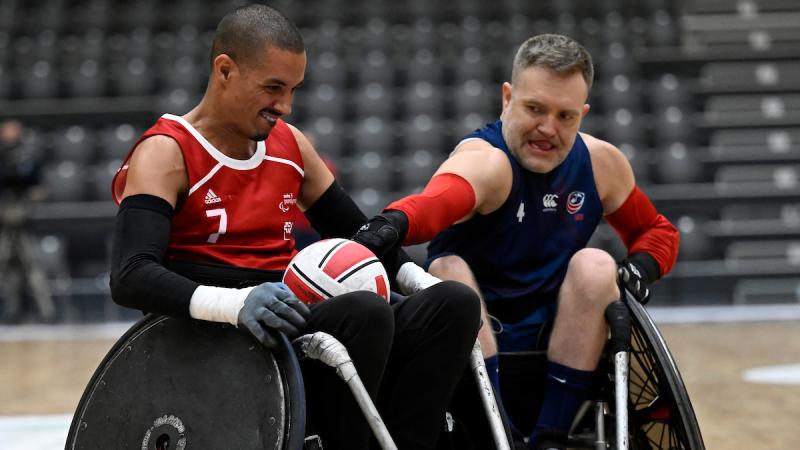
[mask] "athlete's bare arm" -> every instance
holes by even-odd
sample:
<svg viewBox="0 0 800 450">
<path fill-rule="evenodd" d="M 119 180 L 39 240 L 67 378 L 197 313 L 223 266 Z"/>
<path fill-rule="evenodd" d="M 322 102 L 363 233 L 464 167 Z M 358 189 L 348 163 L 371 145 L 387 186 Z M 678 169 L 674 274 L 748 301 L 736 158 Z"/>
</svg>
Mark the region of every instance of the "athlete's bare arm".
<svg viewBox="0 0 800 450">
<path fill-rule="evenodd" d="M 330 186 L 334 182 L 334 177 L 307 137 L 294 126 L 290 125 L 289 126 L 298 144 L 303 161 L 304 167 L 304 178 L 300 190 L 298 202 L 301 211 L 306 211 Z"/>
<path fill-rule="evenodd" d="M 188 190 L 188 177 L 182 154 L 178 143 L 168 136 L 156 135 L 143 140 L 136 148 L 128 163 L 128 173 L 122 198 L 138 194 L 149 194 L 162 198 L 175 207 L 179 200 Z"/>
<path fill-rule="evenodd" d="M 510 162 L 503 152 L 480 138 L 462 143 L 444 163 L 440 166 L 435 175 L 446 173 L 454 173 L 464 178 L 471 186 L 475 194 L 475 205 L 470 213 L 458 222 L 466 221 L 477 213 L 488 214 L 498 209 L 506 201 L 512 186 L 513 176 Z M 428 271 L 439 279 L 459 281 L 471 287 L 480 295 L 481 291 L 470 268 L 464 260 L 454 254 L 434 260 Z M 484 357 L 490 357 L 498 352 L 485 303 L 481 297 L 481 313 L 482 323 L 478 337 Z"/>
<path fill-rule="evenodd" d="M 617 210 L 625 201 L 631 193 L 635 184 L 634 174 L 630 164 L 624 154 L 614 145 L 585 133 L 580 134 L 589 149 L 596 186 L 603 206 L 604 215 L 610 214 Z"/>
<path fill-rule="evenodd" d="M 480 138 L 462 143 L 439 168 L 433 176 L 445 173 L 452 173 L 463 177 L 471 186 L 475 194 L 475 205 L 472 211 L 458 222 L 466 221 L 476 213 L 487 214 L 496 210 L 504 203 L 510 192 L 512 184 L 512 171 L 510 162 L 503 152 Z"/>
<path fill-rule="evenodd" d="M 632 168 L 622 152 L 613 145 L 585 134 L 582 134 L 591 154 L 593 170 L 597 188 L 603 207 L 605 219 L 616 230 L 628 249 L 628 258 L 624 264 L 635 264 L 639 273 L 646 272 L 646 283 L 652 283 L 667 273 L 675 264 L 679 246 L 679 232 L 668 219 L 657 211 L 649 199 L 635 185 L 635 180 Z M 647 292 L 638 281 L 638 275 L 629 286 L 639 300 L 646 300 Z"/>
</svg>

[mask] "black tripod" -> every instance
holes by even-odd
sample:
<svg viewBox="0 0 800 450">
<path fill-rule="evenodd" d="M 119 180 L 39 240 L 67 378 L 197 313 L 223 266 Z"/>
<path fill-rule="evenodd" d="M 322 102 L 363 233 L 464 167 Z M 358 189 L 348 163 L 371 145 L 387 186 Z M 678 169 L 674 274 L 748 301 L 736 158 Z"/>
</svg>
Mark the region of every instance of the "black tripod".
<svg viewBox="0 0 800 450">
<path fill-rule="evenodd" d="M 8 289 L 17 283 L 9 283 L 11 277 L 18 273 L 28 287 L 42 320 L 49 322 L 55 320 L 56 310 L 48 280 L 40 264 L 35 237 L 26 229 L 28 215 L 23 200 L 13 200 L 0 209 L 0 287 L 5 291 L 6 301 L 5 316 L 11 318 L 20 316 L 22 307 L 22 289 Z"/>
</svg>

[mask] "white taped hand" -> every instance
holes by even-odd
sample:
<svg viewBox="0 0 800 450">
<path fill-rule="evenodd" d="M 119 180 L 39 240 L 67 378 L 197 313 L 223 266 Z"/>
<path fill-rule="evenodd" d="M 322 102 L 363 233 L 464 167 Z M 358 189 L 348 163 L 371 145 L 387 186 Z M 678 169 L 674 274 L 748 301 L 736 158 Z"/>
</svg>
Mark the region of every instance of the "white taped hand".
<svg viewBox="0 0 800 450">
<path fill-rule="evenodd" d="M 401 291 L 405 295 L 410 295 L 427 288 L 442 281 L 436 277 L 428 273 L 419 266 L 412 262 L 407 262 L 401 266 L 397 274 L 396 281 Z"/>
</svg>

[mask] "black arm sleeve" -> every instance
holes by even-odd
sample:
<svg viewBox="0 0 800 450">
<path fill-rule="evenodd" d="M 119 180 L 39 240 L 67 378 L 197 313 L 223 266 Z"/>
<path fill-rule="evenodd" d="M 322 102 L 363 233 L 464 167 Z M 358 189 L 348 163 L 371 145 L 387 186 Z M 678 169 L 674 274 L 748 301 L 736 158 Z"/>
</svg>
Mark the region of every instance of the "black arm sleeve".
<svg viewBox="0 0 800 450">
<path fill-rule="evenodd" d="M 338 183 L 335 179 L 331 185 L 305 213 L 312 226 L 320 235 L 323 239 L 336 237 L 341 238 L 349 238 L 354 235 L 363 224 L 367 222 L 367 218 L 357 205 Z"/>
<path fill-rule="evenodd" d="M 320 235 L 323 239 L 330 238 L 343 238 L 350 239 L 368 219 L 358 206 L 339 184 L 335 179 L 331 185 L 305 213 L 312 226 Z M 403 249 L 398 245 L 380 259 L 393 283 L 401 265 L 412 260 Z"/>
<path fill-rule="evenodd" d="M 189 317 L 189 306 L 192 294 L 199 284 L 168 270 L 163 265 L 168 245 L 173 208 L 167 201 L 156 196 L 142 194 L 128 197 L 122 201 L 117 215 L 112 246 L 110 283 L 112 299 L 119 305 L 152 312 L 175 316 Z"/>
</svg>

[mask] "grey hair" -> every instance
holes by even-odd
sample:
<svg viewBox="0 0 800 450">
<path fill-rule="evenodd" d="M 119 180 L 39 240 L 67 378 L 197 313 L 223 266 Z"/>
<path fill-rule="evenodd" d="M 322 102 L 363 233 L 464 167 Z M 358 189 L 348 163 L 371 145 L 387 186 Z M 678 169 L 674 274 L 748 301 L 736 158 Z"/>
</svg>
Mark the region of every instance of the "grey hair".
<svg viewBox="0 0 800 450">
<path fill-rule="evenodd" d="M 512 77 L 512 83 L 522 71 L 532 66 L 548 68 L 559 74 L 571 74 L 577 72 L 581 73 L 590 91 L 593 82 L 594 72 L 592 57 L 584 47 L 573 39 L 563 35 L 553 34 L 541 34 L 529 38 L 520 46 L 513 60 Z"/>
<path fill-rule="evenodd" d="M 265 47 L 275 47 L 295 53 L 304 53 L 305 45 L 301 34 L 294 23 L 273 8 L 262 4 L 253 4 L 238 8 L 226 14 L 217 26 L 212 45 L 211 64 L 219 54 L 226 54 L 239 64 L 247 64 L 251 62 L 257 52 Z"/>
</svg>

